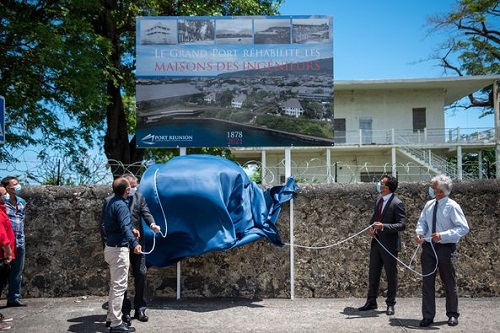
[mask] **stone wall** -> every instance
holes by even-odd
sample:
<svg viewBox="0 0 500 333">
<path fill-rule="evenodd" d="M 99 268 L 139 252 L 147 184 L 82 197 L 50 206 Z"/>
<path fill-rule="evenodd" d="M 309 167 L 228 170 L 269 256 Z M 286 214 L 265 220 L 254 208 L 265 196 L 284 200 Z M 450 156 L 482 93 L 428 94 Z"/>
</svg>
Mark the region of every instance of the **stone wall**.
<svg viewBox="0 0 500 333">
<path fill-rule="evenodd" d="M 107 295 L 107 267 L 104 261 L 98 226 L 103 200 L 110 193 L 110 186 L 81 187 L 25 186 L 23 196 L 28 203 L 25 228 L 27 245 L 23 293 L 25 297 L 51 297 L 93 295 Z M 286 204 L 277 224 L 284 242 L 289 242 L 290 206 L 293 206 L 295 245 L 325 247 L 321 249 L 295 248 L 295 298 L 351 297 L 365 297 L 367 292 L 368 257 L 370 240 L 367 234 L 363 233 L 337 246 L 330 246 L 364 229 L 368 224 L 376 195 L 374 184 L 361 183 L 302 186 L 293 202 Z M 263 239 L 251 244 L 226 252 L 215 252 L 182 261 L 182 297 L 219 297 L 290 298 L 290 247 L 276 248 Z M 471 228 L 470 234 L 460 241 L 459 250 L 458 282 L 460 296 L 500 296 L 500 266 L 498 262 L 500 249 L 498 216 L 500 212 L 499 180 L 456 182 L 451 196 L 462 206 Z M 401 183 L 397 192 L 405 204 L 409 222 L 403 237 L 403 246 L 400 257 L 407 265 L 413 256 L 412 268 L 419 272 L 419 250 L 413 240 L 415 224 L 427 198 L 427 183 Z M 176 298 L 176 266 L 163 268 L 150 268 L 148 273 L 149 295 Z M 420 297 L 421 277 L 399 264 L 399 297 Z M 382 277 L 381 292 L 385 292 L 386 285 Z"/>
</svg>

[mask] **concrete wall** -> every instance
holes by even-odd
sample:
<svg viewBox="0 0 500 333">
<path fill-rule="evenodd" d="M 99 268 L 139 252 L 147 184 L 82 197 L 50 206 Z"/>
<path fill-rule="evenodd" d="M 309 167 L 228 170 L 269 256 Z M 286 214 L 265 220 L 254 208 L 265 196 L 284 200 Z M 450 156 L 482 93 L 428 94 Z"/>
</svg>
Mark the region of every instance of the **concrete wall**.
<svg viewBox="0 0 500 333">
<path fill-rule="evenodd" d="M 26 263 L 23 292 L 24 297 L 49 297 L 91 295 L 107 295 L 107 267 L 104 261 L 98 228 L 102 199 L 109 194 L 110 186 L 80 187 L 25 186 L 23 196 L 28 203 L 26 218 Z M 277 248 L 262 240 L 240 248 L 226 252 L 215 252 L 182 261 L 182 297 L 213 297 L 290 298 L 290 247 Z M 460 242 L 458 272 L 459 292 L 461 296 L 500 296 L 499 236 L 500 180 L 456 183 L 451 196 L 462 205 L 471 227 L 471 233 Z M 303 186 L 293 203 L 296 245 L 313 246 L 325 246 L 341 241 L 367 227 L 376 193 L 373 184 L 358 183 Z M 366 297 L 367 287 L 369 237 L 364 233 L 342 244 L 319 250 L 295 248 L 295 298 L 318 297 Z M 403 248 L 400 257 L 407 264 L 416 248 L 413 238 L 415 223 L 426 200 L 427 183 L 401 183 L 398 192 L 405 204 L 409 221 L 407 230 L 403 234 Z M 164 268 L 150 268 L 148 276 L 150 297 L 158 296 L 176 298 L 176 266 Z M 419 297 L 421 278 L 399 265 L 400 279 L 399 296 Z M 290 205 L 286 203 L 278 224 L 283 241 L 289 242 L 289 219 Z M 420 272 L 418 254 L 412 266 Z M 382 278 L 381 293 L 386 285 Z M 437 292 L 443 294 L 441 287 Z"/>
</svg>

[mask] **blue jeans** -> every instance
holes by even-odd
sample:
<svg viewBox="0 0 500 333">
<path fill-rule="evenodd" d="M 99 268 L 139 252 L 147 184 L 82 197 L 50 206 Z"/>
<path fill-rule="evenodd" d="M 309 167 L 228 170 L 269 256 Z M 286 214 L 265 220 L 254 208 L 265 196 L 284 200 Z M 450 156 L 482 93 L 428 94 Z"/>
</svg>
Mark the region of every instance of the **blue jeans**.
<svg viewBox="0 0 500 333">
<path fill-rule="evenodd" d="M 8 280 L 9 285 L 8 290 L 7 302 L 14 302 L 22 297 L 21 296 L 22 274 L 24 269 L 25 255 L 25 247 L 16 247 L 16 256 L 15 260 L 11 262 L 10 267 L 11 265 Z"/>
</svg>

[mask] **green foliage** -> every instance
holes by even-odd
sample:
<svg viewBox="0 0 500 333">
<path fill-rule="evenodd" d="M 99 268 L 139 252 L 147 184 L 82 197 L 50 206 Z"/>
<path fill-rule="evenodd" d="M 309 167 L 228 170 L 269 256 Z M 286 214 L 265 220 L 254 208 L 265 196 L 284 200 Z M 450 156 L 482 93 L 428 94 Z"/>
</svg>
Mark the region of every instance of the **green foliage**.
<svg viewBox="0 0 500 333">
<path fill-rule="evenodd" d="M 143 160 L 145 151 L 135 148 L 134 132 L 135 126 L 135 24 L 137 16 L 241 15 L 276 15 L 282 0 L 190 0 L 182 1 L 160 0 L 129 0 L 117 1 L 88 0 L 34 1 L 4 0 L 0 6 L 0 92 L 6 99 L 6 143 L 0 151 L 0 159 L 14 161 L 12 150 L 35 146 L 40 149 L 41 154 L 55 152 L 75 159 L 75 163 L 84 170 L 83 158 L 87 149 L 101 144 L 104 136 L 104 151 L 108 159 L 128 164 Z M 164 155 L 155 155 L 156 151 L 152 150 L 145 155 L 157 159 L 165 159 Z M 227 102 L 222 95 L 221 102 Z M 124 170 L 115 170 L 118 174 Z"/>
<path fill-rule="evenodd" d="M 262 182 L 262 166 L 260 165 L 258 165 L 256 169 L 254 171 L 249 177 L 250 181 L 254 182 L 258 184 L 261 184 Z"/>
<path fill-rule="evenodd" d="M 491 179 L 496 178 L 496 169 L 495 156 L 496 154 L 494 149 L 483 151 L 481 161 L 479 161 L 479 154 L 475 153 L 468 153 L 463 155 L 462 160 L 462 168 L 464 175 L 468 176 L 475 179 L 480 179 L 480 173 L 482 172 L 481 178 L 486 179 Z M 449 162 L 451 166 L 456 167 L 457 163 L 457 157 L 451 157 L 448 162 Z M 481 168 L 478 166 L 481 165 Z"/>
<path fill-rule="evenodd" d="M 454 74 L 463 75 L 483 75 L 500 74 L 500 0 L 457 0 L 456 5 L 448 14 L 433 17 L 428 20 L 434 29 L 445 32 L 449 37 L 438 52 L 438 56 L 445 70 L 451 70 Z M 483 107 L 483 115 L 493 113 L 492 102 L 492 86 L 482 91 L 482 94 L 469 96 L 470 103 L 467 107 Z"/>
<path fill-rule="evenodd" d="M 261 115 L 257 117 L 256 123 L 259 125 L 264 125 L 268 127 L 268 128 L 307 135 L 311 135 L 319 137 L 329 138 L 329 139 L 333 138 L 333 129 L 331 123 L 326 123 L 304 119 L 305 118 L 295 118 L 284 116 L 279 117 L 270 115 Z"/>
</svg>

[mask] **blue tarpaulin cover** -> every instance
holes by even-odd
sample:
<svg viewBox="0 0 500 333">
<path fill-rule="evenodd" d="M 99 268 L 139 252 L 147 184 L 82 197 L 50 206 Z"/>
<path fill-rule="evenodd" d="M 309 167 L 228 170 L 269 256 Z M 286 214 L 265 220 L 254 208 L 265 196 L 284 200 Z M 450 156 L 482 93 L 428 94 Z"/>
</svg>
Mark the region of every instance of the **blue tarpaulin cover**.
<svg viewBox="0 0 500 333">
<path fill-rule="evenodd" d="M 145 197 L 150 210 L 161 229 L 161 233 L 154 234 L 149 228 L 144 227 L 145 244 L 143 251 L 150 251 L 153 245 L 153 236 L 155 245 L 152 253 L 146 255 L 146 265 L 160 267 L 169 266 L 186 257 L 197 256 L 211 251 L 226 250 L 247 244 L 263 237 L 273 244 L 280 247 L 284 245 L 275 225 L 283 203 L 291 199 L 299 187 L 291 177 L 284 186 L 276 186 L 263 191 L 256 183 L 250 181 L 244 170 L 237 164 L 224 158 L 207 155 L 183 155 L 172 159 L 164 164 L 154 164 L 147 169 L 141 180 L 140 191 Z"/>
</svg>

